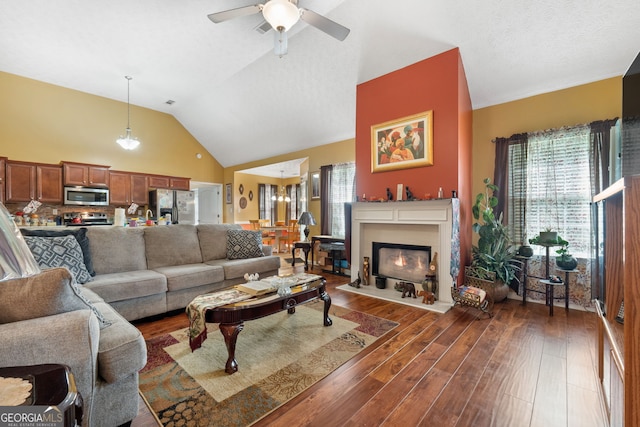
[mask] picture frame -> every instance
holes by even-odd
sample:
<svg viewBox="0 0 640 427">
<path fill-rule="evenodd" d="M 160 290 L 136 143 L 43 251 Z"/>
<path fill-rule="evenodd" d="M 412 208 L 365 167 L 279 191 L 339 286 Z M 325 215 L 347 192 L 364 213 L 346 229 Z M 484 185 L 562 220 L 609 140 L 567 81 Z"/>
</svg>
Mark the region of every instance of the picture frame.
<svg viewBox="0 0 640 427">
<path fill-rule="evenodd" d="M 433 109 L 420 113 L 371 126 L 371 169 L 372 173 L 427 166 L 432 166 L 434 161 L 433 156 Z"/>
<path fill-rule="evenodd" d="M 320 173 L 321 172 L 317 171 L 311 173 L 310 188 L 311 198 L 312 200 L 316 200 L 320 199 Z"/>
<path fill-rule="evenodd" d="M 226 200 L 226 204 L 232 204 L 232 185 L 233 184 L 229 183 L 225 185 L 225 192 Z"/>
</svg>

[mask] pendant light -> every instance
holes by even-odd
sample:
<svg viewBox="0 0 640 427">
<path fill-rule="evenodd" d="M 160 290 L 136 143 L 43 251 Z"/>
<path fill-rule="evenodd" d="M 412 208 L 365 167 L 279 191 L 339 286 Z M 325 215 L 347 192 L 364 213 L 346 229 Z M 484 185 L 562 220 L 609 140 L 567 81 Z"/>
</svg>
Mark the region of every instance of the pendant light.
<svg viewBox="0 0 640 427">
<path fill-rule="evenodd" d="M 291 198 L 286 194 L 285 187 L 283 184 L 284 180 L 284 172 L 285 171 L 281 170 L 281 184 L 280 189 L 277 196 L 274 194 L 272 197 L 272 201 L 284 202 L 289 203 L 291 202 Z"/>
<path fill-rule="evenodd" d="M 137 138 L 133 138 L 131 134 L 130 121 L 130 82 L 133 78 L 130 76 L 124 76 L 127 80 L 127 127 L 125 132 L 125 136 L 120 136 L 116 141 L 123 149 L 128 150 L 133 150 L 139 146 L 140 142 Z"/>
</svg>

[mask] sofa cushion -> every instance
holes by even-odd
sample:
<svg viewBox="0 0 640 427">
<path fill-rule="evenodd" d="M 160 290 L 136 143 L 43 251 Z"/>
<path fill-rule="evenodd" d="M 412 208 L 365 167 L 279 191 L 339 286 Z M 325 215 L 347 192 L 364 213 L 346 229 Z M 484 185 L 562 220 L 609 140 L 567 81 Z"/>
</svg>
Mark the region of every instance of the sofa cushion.
<svg viewBox="0 0 640 427">
<path fill-rule="evenodd" d="M 128 322 L 105 302 L 99 302 L 95 305 L 102 311 L 111 325 L 101 330 L 98 351 L 98 368 L 100 376 L 109 383 L 114 383 L 139 371 L 145 366 L 147 357 L 145 340 L 139 330 Z"/>
<path fill-rule="evenodd" d="M 262 249 L 262 233 L 258 230 L 228 230 L 227 235 L 227 256 L 228 260 L 255 258 L 264 256 Z"/>
<path fill-rule="evenodd" d="M 69 235 L 65 236 L 51 237 L 23 236 L 26 242 L 38 264 L 42 269 L 57 267 L 65 267 L 71 272 L 74 279 L 77 283 L 85 283 L 91 280 L 91 276 L 85 267 L 82 251 L 78 242 L 74 236 Z"/>
<path fill-rule="evenodd" d="M 150 270 L 140 270 L 120 273 L 102 274 L 95 276 L 93 281 L 83 286 L 98 294 L 107 303 L 138 298 L 156 294 L 167 292 L 167 280 L 165 276 L 157 272 Z"/>
<path fill-rule="evenodd" d="M 47 230 L 26 228 L 24 227 L 20 229 L 23 236 L 55 237 L 71 235 L 76 239 L 82 251 L 84 263 L 88 272 L 92 277 L 96 274 L 93 267 L 93 263 L 88 238 L 86 235 L 88 228 L 84 227 L 68 230 Z"/>
<path fill-rule="evenodd" d="M 52 268 L 43 271 L 39 274 L 23 278 L 0 281 L 0 323 L 6 323 L 48 316 L 66 312 L 84 309 L 91 309 L 99 320 L 101 329 L 109 325 L 109 323 L 102 314 L 81 292 L 77 285 L 73 280 L 70 272 L 65 268 Z"/>
<path fill-rule="evenodd" d="M 221 282 L 225 279 L 223 267 L 219 266 L 215 266 L 201 263 L 192 264 L 164 267 L 160 267 L 154 270 L 166 276 L 167 282 L 167 287 L 169 291 L 176 291 L 189 288 Z"/>
<path fill-rule="evenodd" d="M 203 262 L 220 259 L 226 259 L 227 255 L 227 234 L 228 230 L 241 230 L 242 226 L 235 224 L 204 224 L 197 226 L 197 229 Z"/>
<path fill-rule="evenodd" d="M 214 260 L 207 262 L 207 264 L 220 266 L 224 268 L 224 272 L 225 280 L 240 278 L 244 277 L 245 272 L 250 274 L 277 271 L 280 266 L 281 261 L 278 256 L 263 256 L 265 257 L 256 258 L 233 260 Z"/>
<path fill-rule="evenodd" d="M 179 224 L 170 226 L 146 227 L 144 237 L 146 250 L 147 264 L 149 269 L 156 269 L 160 267 L 200 263 L 202 259 L 196 226 L 190 225 L 182 225 Z"/>
<path fill-rule="evenodd" d="M 87 232 L 95 271 L 98 275 L 121 272 L 143 270 L 147 269 L 145 253 L 144 232 L 142 228 L 116 227 L 90 227 Z"/>
</svg>

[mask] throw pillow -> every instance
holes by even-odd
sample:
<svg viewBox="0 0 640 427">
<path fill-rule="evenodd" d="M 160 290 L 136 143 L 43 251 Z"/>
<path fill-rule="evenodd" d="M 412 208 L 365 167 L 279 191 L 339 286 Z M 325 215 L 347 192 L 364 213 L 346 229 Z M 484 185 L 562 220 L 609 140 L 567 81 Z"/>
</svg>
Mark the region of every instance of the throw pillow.
<svg viewBox="0 0 640 427">
<path fill-rule="evenodd" d="M 81 249 L 77 241 L 74 236 L 68 235 L 69 236 L 49 237 L 23 236 L 26 242 L 38 264 L 42 268 L 65 267 L 71 272 L 73 277 L 76 282 L 82 284 L 92 280 L 92 279 L 85 266 Z"/>
<path fill-rule="evenodd" d="M 231 260 L 236 259 L 243 259 L 260 257 L 264 256 L 262 248 L 262 236 L 261 231 L 245 230 L 240 229 L 236 230 L 227 230 L 227 258 Z"/>
<path fill-rule="evenodd" d="M 53 315 L 83 309 L 91 309 L 99 320 L 101 329 L 110 325 L 101 312 L 87 299 L 82 294 L 77 284 L 75 284 L 69 271 L 64 268 L 52 268 L 32 276 L 0 282 L 0 323 L 8 323 Z"/>
<path fill-rule="evenodd" d="M 23 236 L 55 237 L 70 235 L 76 238 L 83 254 L 83 260 L 87 270 L 91 276 L 95 276 L 91 254 L 89 240 L 86 234 L 88 229 L 84 227 L 76 229 L 70 230 L 47 230 L 37 229 L 21 228 L 20 230 Z"/>
</svg>

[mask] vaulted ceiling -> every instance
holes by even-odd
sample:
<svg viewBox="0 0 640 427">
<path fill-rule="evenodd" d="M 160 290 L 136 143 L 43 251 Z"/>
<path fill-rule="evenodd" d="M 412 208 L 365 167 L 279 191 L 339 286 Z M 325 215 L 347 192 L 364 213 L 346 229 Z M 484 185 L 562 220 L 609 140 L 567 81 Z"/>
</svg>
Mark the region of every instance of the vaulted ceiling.
<svg viewBox="0 0 640 427">
<path fill-rule="evenodd" d="M 174 115 L 224 167 L 355 137 L 356 85 L 458 46 L 460 50 L 474 109 L 624 74 L 640 49 L 640 0 L 539 0 L 535 2 L 520 0 L 451 1 L 437 0 L 299 0 L 299 6 L 320 13 L 352 30 L 342 43 L 300 20 L 289 32 L 289 53 L 281 59 L 273 54 L 273 30 L 263 35 L 253 29 L 263 21 L 259 14 L 217 24 L 210 22 L 207 14 L 252 4 L 244 0 L 138 0 L 132 1 L 34 0 L 0 2 L 0 70 L 58 85 L 126 102 L 126 75 L 132 76 L 131 103 Z M 411 94 L 398 94 L 392 99 L 383 99 L 379 102 L 400 102 Z M 229 151 L 230 145 L 242 148 Z"/>
</svg>

